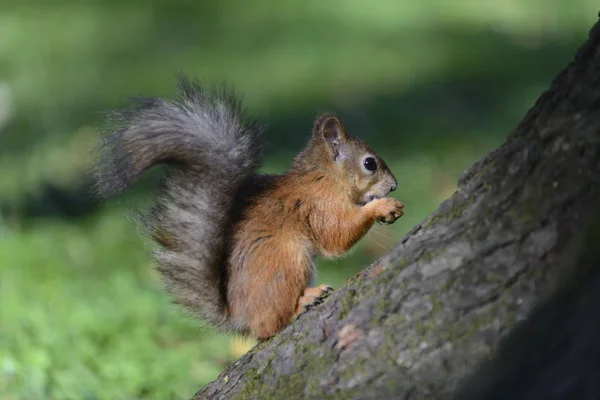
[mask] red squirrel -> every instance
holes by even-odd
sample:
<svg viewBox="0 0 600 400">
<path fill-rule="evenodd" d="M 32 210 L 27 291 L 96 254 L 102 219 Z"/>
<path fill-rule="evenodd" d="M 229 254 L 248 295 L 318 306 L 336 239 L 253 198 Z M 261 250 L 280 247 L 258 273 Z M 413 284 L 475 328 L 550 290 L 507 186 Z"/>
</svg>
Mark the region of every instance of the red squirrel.
<svg viewBox="0 0 600 400">
<path fill-rule="evenodd" d="M 261 163 L 261 126 L 246 116 L 238 98 L 223 89 L 206 90 L 200 83 L 181 77 L 178 96 L 174 101 L 150 97 L 136 98 L 129 109 L 110 113 L 108 128 L 96 147 L 98 156 L 94 168 L 97 192 L 104 198 L 119 194 L 129 188 L 146 170 L 159 163 L 170 167 L 155 204 L 142 218 L 143 225 L 156 244 L 155 256 L 159 270 L 167 289 L 177 302 L 217 328 L 265 339 L 275 335 L 331 289 L 328 285 L 312 286 L 315 273 L 314 259 L 318 255 L 330 258 L 344 255 L 370 228 L 374 222 L 393 223 L 403 215 L 403 203 L 386 196 L 397 188 L 396 180 L 385 163 L 373 149 L 363 142 L 347 133 L 340 119 L 333 114 L 323 113 L 316 118 L 311 139 L 295 159 L 290 170 L 281 175 L 258 174 Z"/>
</svg>

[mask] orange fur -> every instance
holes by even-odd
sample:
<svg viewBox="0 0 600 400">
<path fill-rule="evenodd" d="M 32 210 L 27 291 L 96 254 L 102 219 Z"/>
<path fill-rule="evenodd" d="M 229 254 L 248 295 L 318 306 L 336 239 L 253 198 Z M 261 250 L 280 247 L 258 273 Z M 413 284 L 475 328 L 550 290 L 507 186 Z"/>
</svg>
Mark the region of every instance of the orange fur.
<svg viewBox="0 0 600 400">
<path fill-rule="evenodd" d="M 246 211 L 246 215 L 235 230 L 233 251 L 230 261 L 230 273 L 228 288 L 231 316 L 244 322 L 253 336 L 263 339 L 272 336 L 281 330 L 300 312 L 310 299 L 324 292 L 323 288 L 307 288 L 314 273 L 313 259 L 318 253 L 329 257 L 342 255 L 364 235 L 378 218 L 385 218 L 396 212 L 396 218 L 400 216 L 403 205 L 393 198 L 385 198 L 372 201 L 362 206 L 355 204 L 347 185 L 331 177 L 329 172 L 319 168 L 310 173 L 292 171 L 276 179 L 272 189 L 264 193 Z"/>
</svg>

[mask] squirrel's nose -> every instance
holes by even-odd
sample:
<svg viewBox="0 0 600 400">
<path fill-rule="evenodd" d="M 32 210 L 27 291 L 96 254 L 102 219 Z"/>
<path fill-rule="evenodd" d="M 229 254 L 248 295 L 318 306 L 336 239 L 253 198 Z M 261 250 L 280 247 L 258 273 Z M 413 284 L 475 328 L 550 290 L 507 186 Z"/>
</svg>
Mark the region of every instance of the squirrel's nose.
<svg viewBox="0 0 600 400">
<path fill-rule="evenodd" d="M 398 181 L 394 180 L 392 186 L 391 184 L 390 191 L 392 192 L 396 190 L 397 188 L 397 182 Z"/>
</svg>

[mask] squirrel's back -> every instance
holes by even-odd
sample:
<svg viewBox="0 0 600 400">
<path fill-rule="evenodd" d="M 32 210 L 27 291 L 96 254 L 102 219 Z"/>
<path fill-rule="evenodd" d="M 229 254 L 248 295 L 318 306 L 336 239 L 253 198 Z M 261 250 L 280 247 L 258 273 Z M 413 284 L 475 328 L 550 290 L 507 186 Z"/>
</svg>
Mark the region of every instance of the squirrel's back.
<svg viewBox="0 0 600 400">
<path fill-rule="evenodd" d="M 178 98 L 174 101 L 150 97 L 135 98 L 128 109 L 110 112 L 108 126 L 96 149 L 97 159 L 94 170 L 97 192 L 104 198 L 119 194 L 127 189 L 151 167 L 158 164 L 165 164 L 170 167 L 157 202 L 141 219 L 149 234 L 157 244 L 156 255 L 159 270 L 168 289 L 178 302 L 215 326 L 227 329 L 225 288 L 227 276 L 225 255 L 230 235 L 229 228 L 237 213 L 236 206 L 239 191 L 250 182 L 260 165 L 260 127 L 245 116 L 238 98 L 223 88 L 204 89 L 200 84 L 182 77 L 179 81 Z"/>
</svg>

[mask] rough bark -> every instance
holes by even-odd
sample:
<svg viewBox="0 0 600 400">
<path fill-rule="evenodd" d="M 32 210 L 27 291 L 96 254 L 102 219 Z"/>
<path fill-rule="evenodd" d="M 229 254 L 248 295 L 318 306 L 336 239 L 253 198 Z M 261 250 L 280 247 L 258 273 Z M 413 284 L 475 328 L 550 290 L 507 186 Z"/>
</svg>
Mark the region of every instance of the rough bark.
<svg viewBox="0 0 600 400">
<path fill-rule="evenodd" d="M 579 300 L 568 302 L 575 308 L 560 311 L 556 308 L 578 293 L 592 298 L 594 291 L 580 284 L 598 282 L 595 275 L 584 275 L 581 271 L 593 271 L 593 260 L 586 250 L 596 247 L 585 239 L 598 221 L 592 217 L 600 207 L 600 27 L 597 23 L 586 42 L 566 70 L 560 74 L 502 146 L 471 167 L 460 179 L 456 193 L 441 205 L 437 211 L 414 229 L 388 254 L 270 341 L 260 344 L 225 371 L 205 389 L 195 395 L 197 399 L 250 398 L 318 399 L 449 398 L 465 378 L 480 371 L 462 386 L 458 399 L 489 392 L 510 383 L 511 355 L 536 342 L 512 339 L 526 335 L 544 315 L 557 316 L 544 332 L 549 338 L 559 322 L 573 315 Z M 571 285 L 567 296 L 564 282 L 579 282 Z M 587 321 L 581 315 L 573 321 Z"/>
</svg>

